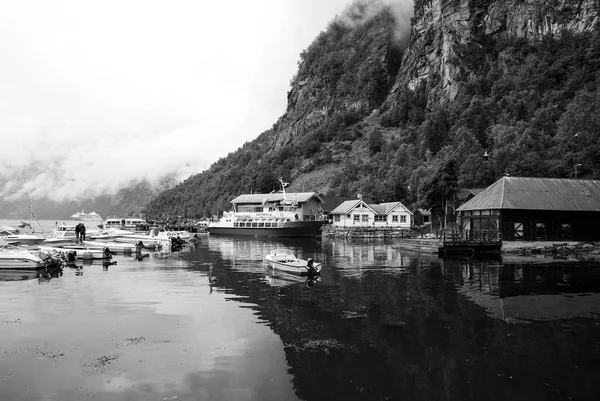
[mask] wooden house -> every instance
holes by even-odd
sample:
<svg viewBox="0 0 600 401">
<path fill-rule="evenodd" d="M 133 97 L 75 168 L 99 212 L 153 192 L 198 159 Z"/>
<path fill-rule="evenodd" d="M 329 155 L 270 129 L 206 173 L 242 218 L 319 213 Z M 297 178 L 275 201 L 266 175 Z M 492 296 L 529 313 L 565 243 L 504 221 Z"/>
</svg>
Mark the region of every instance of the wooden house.
<svg viewBox="0 0 600 401">
<path fill-rule="evenodd" d="M 600 240 L 600 231 L 597 226 L 600 221 L 600 181 L 553 178 L 503 177 L 458 208 L 460 226 L 467 238 L 477 240 L 492 240 L 496 239 L 533 241 L 538 240 L 589 240 L 596 241 Z"/>
<path fill-rule="evenodd" d="M 346 201 L 341 204 L 331 212 L 333 219 L 333 226 L 342 227 L 360 226 L 369 227 L 386 227 L 409 228 L 412 226 L 412 218 L 413 214 L 400 202 L 392 202 L 377 204 L 368 204 L 364 199 L 356 199 L 354 200 Z"/>
</svg>

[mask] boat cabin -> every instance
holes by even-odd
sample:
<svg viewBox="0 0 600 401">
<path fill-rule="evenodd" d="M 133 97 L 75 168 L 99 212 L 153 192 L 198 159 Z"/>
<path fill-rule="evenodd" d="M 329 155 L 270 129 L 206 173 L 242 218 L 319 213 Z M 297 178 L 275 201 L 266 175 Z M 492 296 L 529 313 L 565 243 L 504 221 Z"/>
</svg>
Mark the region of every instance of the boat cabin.
<svg viewBox="0 0 600 401">
<path fill-rule="evenodd" d="M 145 219 L 137 218 L 107 218 L 103 223 L 103 228 L 117 228 L 127 230 L 137 230 L 141 231 L 143 230 L 147 230 L 147 223 Z"/>
<path fill-rule="evenodd" d="M 291 214 L 296 220 L 305 221 L 318 220 L 321 218 L 322 212 L 320 205 L 323 201 L 316 192 L 288 193 L 278 192 L 267 194 L 247 194 L 241 195 L 232 200 L 233 211 L 239 213 L 265 213 L 265 217 L 280 213 L 282 218 L 284 214 Z"/>
</svg>

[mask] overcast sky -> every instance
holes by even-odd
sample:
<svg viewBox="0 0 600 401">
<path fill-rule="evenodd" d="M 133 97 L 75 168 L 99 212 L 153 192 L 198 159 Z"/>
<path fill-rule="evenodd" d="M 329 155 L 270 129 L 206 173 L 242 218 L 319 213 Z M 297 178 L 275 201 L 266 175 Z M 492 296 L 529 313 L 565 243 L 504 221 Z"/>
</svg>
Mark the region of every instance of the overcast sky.
<svg viewBox="0 0 600 401">
<path fill-rule="evenodd" d="M 176 169 L 182 179 L 199 172 L 267 129 L 284 113 L 289 83 L 296 71 L 300 54 L 337 14 L 341 14 L 349 0 L 237 0 L 222 1 L 186 0 L 19 0 L 3 2 L 0 18 L 0 133 L 2 145 L 0 155 L 0 196 L 6 198 L 27 196 L 59 199 L 93 195 L 104 190 L 112 190 L 131 179 L 146 177 L 151 179 Z M 21 178 L 33 169 L 40 171 L 23 186 Z"/>
</svg>

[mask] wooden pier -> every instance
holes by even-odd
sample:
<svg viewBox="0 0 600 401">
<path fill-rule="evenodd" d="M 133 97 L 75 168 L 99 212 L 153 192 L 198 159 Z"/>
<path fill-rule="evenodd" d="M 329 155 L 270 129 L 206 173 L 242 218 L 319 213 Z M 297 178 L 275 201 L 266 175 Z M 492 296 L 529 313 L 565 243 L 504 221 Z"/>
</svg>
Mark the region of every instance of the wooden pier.
<svg viewBox="0 0 600 401">
<path fill-rule="evenodd" d="M 484 240 L 466 240 L 459 234 L 450 233 L 443 236 L 443 241 L 442 246 L 438 247 L 438 257 L 446 259 L 457 258 L 466 258 L 477 257 L 487 255 L 500 255 L 502 244 L 501 240 L 494 241 Z"/>
</svg>

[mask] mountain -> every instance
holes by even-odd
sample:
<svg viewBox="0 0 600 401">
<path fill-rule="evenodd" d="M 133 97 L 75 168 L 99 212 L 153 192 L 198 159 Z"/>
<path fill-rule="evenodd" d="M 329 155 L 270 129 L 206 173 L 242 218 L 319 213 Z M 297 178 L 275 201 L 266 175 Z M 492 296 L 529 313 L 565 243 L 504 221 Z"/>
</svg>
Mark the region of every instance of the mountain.
<svg viewBox="0 0 600 401">
<path fill-rule="evenodd" d="M 229 200 L 241 193 L 269 192 L 277 188 L 278 175 L 291 183 L 287 191 L 313 191 L 340 196 L 362 193 L 377 202 L 398 200 L 413 206 L 433 207 L 459 188 L 485 187 L 504 174 L 523 176 L 559 177 L 600 178 L 599 108 L 600 32 L 598 21 L 599 2 L 592 0 L 558 0 L 542 2 L 530 0 L 415 0 L 412 20 L 403 12 L 401 4 L 373 0 L 356 2 L 338 15 L 301 55 L 297 73 L 292 79 L 286 112 L 268 129 L 204 171 L 157 195 L 145 207 L 147 217 L 160 218 L 178 215 L 192 217 L 209 216 L 229 207 Z"/>
<path fill-rule="evenodd" d="M 134 180 L 118 190 L 114 193 L 106 193 L 101 195 L 89 197 L 79 197 L 75 199 L 64 201 L 57 201 L 46 198 L 18 199 L 9 201 L 4 199 L 0 199 L 0 218 L 5 219 L 28 220 L 30 216 L 30 205 L 36 218 L 41 219 L 49 219 L 66 220 L 74 213 L 83 210 L 88 213 L 94 211 L 104 218 L 114 216 L 141 216 L 143 206 L 160 193 L 177 185 L 173 175 L 166 175 L 155 185 L 146 180 Z"/>
</svg>

